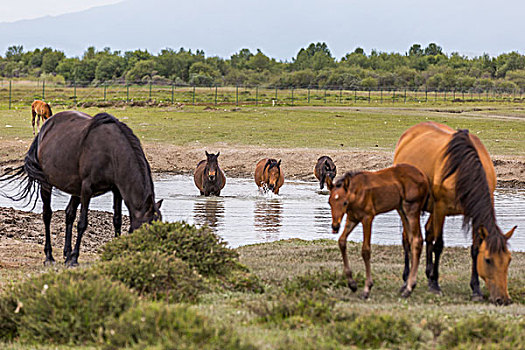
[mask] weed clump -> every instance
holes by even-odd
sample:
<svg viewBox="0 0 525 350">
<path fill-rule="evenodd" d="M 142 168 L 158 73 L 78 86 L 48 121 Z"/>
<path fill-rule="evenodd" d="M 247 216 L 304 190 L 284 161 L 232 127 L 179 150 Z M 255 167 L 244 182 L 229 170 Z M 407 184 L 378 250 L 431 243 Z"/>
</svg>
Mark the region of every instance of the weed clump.
<svg viewBox="0 0 525 350">
<path fill-rule="evenodd" d="M 163 303 L 147 302 L 131 308 L 108 325 L 105 334 L 106 342 L 108 349 L 119 349 L 125 347 L 139 346 L 141 348 L 147 345 L 156 345 L 160 348 L 175 349 L 254 349 L 252 345 L 242 343 L 239 338 L 231 329 L 214 325 L 215 324 L 186 306 L 176 305 L 168 305 Z"/>
<path fill-rule="evenodd" d="M 62 344 L 78 344 L 96 341 L 101 331 L 108 320 L 118 316 L 136 302 L 136 296 L 120 283 L 113 282 L 91 270 L 78 269 L 71 271 L 51 272 L 39 275 L 13 287 L 2 299 L 1 305 L 7 301 L 10 306 L 10 313 L 2 316 L 1 324 L 16 325 L 16 332 L 22 341 L 31 342 L 40 342 Z M 17 304 L 16 310 L 12 310 L 12 304 L 15 299 Z M 10 334 L 16 334 L 11 330 Z"/>
<path fill-rule="evenodd" d="M 102 273 L 108 275 L 113 279 L 121 282 L 142 296 L 147 296 L 157 300 L 165 300 L 171 302 L 195 302 L 201 290 L 205 289 L 202 283 L 200 276 L 193 270 L 189 268 L 188 264 L 175 256 L 156 251 L 152 252 L 139 252 L 127 254 L 109 261 L 100 264 L 99 268 Z"/>
<path fill-rule="evenodd" d="M 206 227 L 200 228 L 182 222 L 168 223 L 155 222 L 150 225 L 145 225 L 131 234 L 112 241 L 105 245 L 101 257 L 103 261 L 108 261 L 132 252 L 150 252 L 155 251 L 174 255 L 187 263 L 201 274 L 207 276 L 226 274 L 232 270 L 243 268 L 238 261 L 238 253 L 234 250 L 227 247 L 225 242 L 219 237 Z"/>
</svg>

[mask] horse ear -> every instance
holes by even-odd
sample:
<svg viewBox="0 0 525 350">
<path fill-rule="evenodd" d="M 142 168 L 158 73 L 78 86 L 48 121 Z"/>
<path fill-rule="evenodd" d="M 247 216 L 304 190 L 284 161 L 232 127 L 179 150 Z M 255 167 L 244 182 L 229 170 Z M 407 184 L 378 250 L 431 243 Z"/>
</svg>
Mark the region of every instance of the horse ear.
<svg viewBox="0 0 525 350">
<path fill-rule="evenodd" d="M 219 151 L 216 156 L 217 157 L 219 157 L 220 153 L 220 151 Z"/>
<path fill-rule="evenodd" d="M 159 200 L 159 201 L 155 203 L 155 209 L 159 210 L 162 205 L 163 201 L 163 199 Z"/>
<path fill-rule="evenodd" d="M 504 235 L 507 241 L 508 240 L 512 237 L 512 234 L 513 236 L 515 229 L 516 231 L 517 226 L 514 226 L 511 230 Z"/>
<path fill-rule="evenodd" d="M 349 186 L 350 186 L 351 178 L 350 176 L 345 176 L 343 182 L 343 188 L 346 190 L 348 190 Z"/>
<path fill-rule="evenodd" d="M 330 177 L 326 177 L 325 181 L 326 181 L 327 186 L 330 191 L 332 190 L 334 186 L 333 183 L 332 179 Z"/>
<path fill-rule="evenodd" d="M 205 152 L 205 153 L 208 158 L 209 154 L 206 150 Z"/>
<path fill-rule="evenodd" d="M 480 225 L 478 229 L 478 233 L 481 240 L 485 240 L 488 235 L 488 231 L 486 229 L 483 225 Z"/>
<path fill-rule="evenodd" d="M 280 167 L 281 163 L 281 159 L 280 159 L 277 164 L 277 167 Z"/>
</svg>

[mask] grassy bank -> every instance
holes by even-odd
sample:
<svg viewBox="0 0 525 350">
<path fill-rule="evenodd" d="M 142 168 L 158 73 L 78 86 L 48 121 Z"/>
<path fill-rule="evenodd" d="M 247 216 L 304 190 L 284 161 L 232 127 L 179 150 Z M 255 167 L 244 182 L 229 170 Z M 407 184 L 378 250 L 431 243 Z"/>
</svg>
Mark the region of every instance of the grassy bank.
<svg viewBox="0 0 525 350">
<path fill-rule="evenodd" d="M 365 302 L 358 297 L 364 282 L 364 268 L 360 255 L 360 244 L 349 244 L 350 262 L 359 285 L 358 293 L 353 293 L 346 287 L 341 273 L 342 263 L 336 242 L 329 240 L 305 241 L 296 239 L 239 248 L 240 260 L 260 282 L 265 291 L 246 289 L 238 291 L 230 289 L 213 289 L 203 293 L 195 304 L 162 304 L 169 308 L 185 305 L 203 319 L 204 325 L 194 324 L 192 332 L 199 332 L 200 327 L 206 325 L 226 331 L 247 348 L 274 349 L 402 348 L 417 348 L 428 349 L 493 347 L 502 349 L 519 348 L 525 325 L 524 319 L 525 311 L 525 253 L 514 253 L 509 276 L 509 291 L 515 303 L 505 307 L 496 307 L 486 302 L 476 303 L 470 301 L 470 261 L 468 249 L 447 247 L 443 254 L 440 279 L 444 294 L 437 296 L 427 291 L 423 269 L 419 273 L 419 285 L 409 299 L 400 298 L 398 291 L 401 284 L 402 260 L 402 248 L 397 246 L 372 246 L 372 271 L 375 284 L 370 299 Z M 24 349 L 24 343 L 3 344 L 13 349 Z M 149 322 L 148 314 L 161 306 L 152 306 L 152 310 L 143 310 L 145 322 Z M 121 338 L 133 336 L 123 328 Z M 220 344 L 208 343 L 204 348 L 215 348 Z M 41 344 L 35 348 L 49 349 L 56 348 Z M 158 328 L 163 319 L 156 317 Z M 140 266 L 130 267 L 140 272 Z M 112 245 L 115 250 L 119 243 Z M 130 325 L 130 331 L 136 326 Z"/>
<path fill-rule="evenodd" d="M 300 107 L 292 108 L 253 107 L 208 109 L 193 106 L 154 108 L 89 108 L 81 110 L 92 115 L 102 111 L 109 112 L 127 123 L 139 136 L 143 142 L 156 142 L 180 145 L 208 145 L 222 143 L 233 145 L 249 145 L 267 147 L 299 147 L 341 149 L 381 149 L 391 151 L 404 130 L 417 123 L 428 120 L 432 120 L 449 125 L 454 128 L 467 128 L 479 136 L 492 154 L 507 155 L 525 155 L 525 110 L 516 105 L 499 104 L 491 107 L 452 106 L 434 107 L 385 108 L 381 107 L 373 108 Z M 27 107 L 19 110 L 0 111 L 0 140 L 32 139 L 31 114 Z M 58 107 L 54 112 L 59 112 Z"/>
</svg>

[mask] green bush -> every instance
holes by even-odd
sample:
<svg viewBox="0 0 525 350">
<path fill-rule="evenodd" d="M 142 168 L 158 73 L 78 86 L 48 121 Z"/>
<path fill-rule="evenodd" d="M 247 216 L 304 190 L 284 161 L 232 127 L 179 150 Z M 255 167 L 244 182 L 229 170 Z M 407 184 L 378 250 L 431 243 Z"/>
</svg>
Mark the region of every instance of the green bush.
<svg viewBox="0 0 525 350">
<path fill-rule="evenodd" d="M 459 320 L 456 324 L 443 332 L 439 340 L 443 348 L 451 348 L 462 345 L 469 345 L 470 348 L 487 344 L 499 344 L 499 348 L 520 348 L 523 344 L 523 336 L 525 333 L 525 321 L 521 320 L 517 322 L 500 318 L 494 315 L 480 315 Z"/>
<path fill-rule="evenodd" d="M 62 344 L 78 344 L 96 341 L 105 324 L 111 319 L 118 316 L 136 302 L 136 296 L 120 283 L 113 282 L 89 270 L 76 269 L 59 272 L 51 272 L 39 275 L 13 287 L 8 293 L 9 297 L 16 300 L 20 306 L 19 311 L 13 319 L 17 326 L 21 341 L 40 342 Z"/>
<path fill-rule="evenodd" d="M 135 290 L 141 295 L 146 295 L 158 300 L 161 299 L 173 302 L 195 302 L 199 293 L 204 288 L 201 282 L 201 278 L 192 270 L 188 266 L 188 264 L 180 259 L 168 254 L 157 252 L 135 252 L 137 253 L 126 254 L 121 257 L 100 264 L 100 270 L 114 280 L 120 281 L 129 287 Z"/>
<path fill-rule="evenodd" d="M 332 336 L 340 343 L 346 345 L 353 345 L 365 348 L 394 348 L 398 345 L 405 344 L 410 344 L 411 349 L 417 347 L 416 344 L 419 341 L 421 332 L 413 327 L 410 321 L 402 317 L 396 317 L 389 315 L 371 314 L 356 317 L 352 322 L 344 321 L 336 322 L 331 329 Z"/>
<path fill-rule="evenodd" d="M 347 288 L 347 283 L 342 274 L 324 269 L 319 269 L 318 271 L 296 276 L 286 281 L 284 287 L 284 291 L 289 294 L 299 293 L 306 290 L 313 291 L 325 292 L 330 289 L 343 288 Z"/>
<path fill-rule="evenodd" d="M 160 349 L 254 349 L 249 345 L 243 345 L 238 337 L 231 329 L 215 326 L 211 321 L 185 306 L 146 302 L 131 308 L 117 319 L 107 325 L 105 336 L 107 348 L 114 349 L 139 345 L 139 349 L 149 345 L 157 345 Z"/>
<path fill-rule="evenodd" d="M 249 272 L 241 270 L 235 270 L 230 273 L 226 276 L 224 280 L 221 284 L 226 289 L 238 292 L 263 293 L 264 292 L 264 288 L 259 278 L 255 275 Z"/>
<path fill-rule="evenodd" d="M 183 222 L 171 223 L 164 223 L 156 222 L 150 225 L 145 225 L 131 234 L 109 242 L 104 246 L 101 259 L 107 261 L 131 252 L 147 252 L 158 251 L 164 253 L 172 254 L 186 262 L 193 268 L 197 269 L 201 274 L 206 276 L 220 274 L 225 274 L 232 270 L 243 268 L 238 262 L 238 253 L 234 250 L 227 247 L 225 243 L 215 234 L 205 227 L 197 229 L 194 225 L 189 225 Z"/>
<path fill-rule="evenodd" d="M 17 308 L 18 304 L 16 299 L 12 296 L 14 295 L 4 293 L 4 294 L 0 296 L 0 341 L 13 340 L 18 334 L 17 323 L 19 318 L 19 314 Z"/>
</svg>

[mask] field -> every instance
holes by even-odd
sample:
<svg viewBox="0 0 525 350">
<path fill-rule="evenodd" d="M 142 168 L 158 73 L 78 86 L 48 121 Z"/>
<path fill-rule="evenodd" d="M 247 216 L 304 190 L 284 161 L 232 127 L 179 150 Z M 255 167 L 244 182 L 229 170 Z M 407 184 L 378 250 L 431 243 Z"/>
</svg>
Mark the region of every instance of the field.
<svg viewBox="0 0 525 350">
<path fill-rule="evenodd" d="M 402 251 L 401 246 L 372 246 L 372 271 L 375 284 L 369 301 L 358 298 L 364 282 L 364 269 L 358 244 L 349 244 L 350 263 L 356 273 L 360 290 L 354 294 L 343 283 L 340 253 L 334 241 L 314 241 L 290 240 L 238 248 L 240 260 L 260 281 L 265 293 L 219 289 L 206 291 L 189 308 L 207 319 L 213 326 L 233 332 L 243 344 L 262 349 L 286 348 L 290 349 L 377 348 L 522 348 L 521 337 L 525 332 L 525 253 L 514 253 L 509 272 L 509 292 L 515 303 L 506 307 L 497 307 L 484 302 L 470 302 L 470 259 L 468 249 L 446 247 L 443 253 L 440 282 L 445 295 L 437 296 L 427 291 L 423 267 L 419 269 L 419 283 L 410 299 L 402 299 L 397 291 L 401 285 Z M 467 128 L 481 138 L 494 158 L 500 184 L 522 188 L 525 183 L 525 111 L 520 104 L 505 103 L 477 104 L 440 103 L 435 105 L 397 107 L 393 106 L 311 107 L 200 106 L 180 105 L 153 107 L 130 107 L 86 108 L 81 110 L 93 115 L 105 110 L 128 124 L 141 139 L 154 172 L 191 173 L 204 151 L 221 151 L 222 164 L 228 176 L 251 176 L 252 166 L 260 156 L 273 155 L 283 159 L 284 170 L 292 177 L 311 180 L 314 162 L 320 154 L 332 154 L 340 172 L 357 168 L 374 169 L 390 165 L 396 141 L 408 127 L 422 121 L 433 120 L 458 128 Z M 29 274 L 35 275 L 52 270 L 41 267 L 42 247 L 36 240 L 5 236 L 8 227 L 17 226 L 24 214 L 18 211 L 0 216 L 0 289 L 7 290 L 10 283 L 25 281 Z M 16 110 L 0 110 L 0 165 L 10 166 L 19 162 L 33 137 L 30 122 L 30 113 L 26 105 L 20 105 Z M 93 240 L 82 258 L 87 268 L 99 260 L 98 248 L 101 243 Z M 0 345 L 12 349 L 34 348 L 55 349 L 57 344 L 46 345 L 17 341 Z M 102 236 L 112 237 L 111 227 L 107 219 L 96 226 Z M 108 345 L 100 340 L 69 345 L 99 348 Z M 36 215 L 28 215 L 26 221 L 32 224 L 39 220 Z M 55 113 L 64 109 L 56 106 Z M 145 343 L 134 348 L 145 348 Z M 54 250 L 60 251 L 61 243 Z"/>
</svg>

